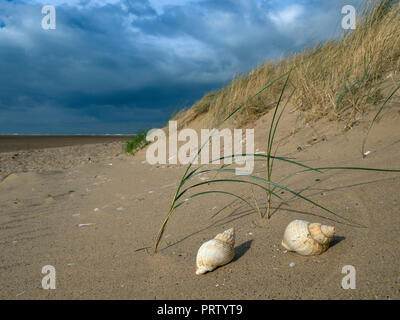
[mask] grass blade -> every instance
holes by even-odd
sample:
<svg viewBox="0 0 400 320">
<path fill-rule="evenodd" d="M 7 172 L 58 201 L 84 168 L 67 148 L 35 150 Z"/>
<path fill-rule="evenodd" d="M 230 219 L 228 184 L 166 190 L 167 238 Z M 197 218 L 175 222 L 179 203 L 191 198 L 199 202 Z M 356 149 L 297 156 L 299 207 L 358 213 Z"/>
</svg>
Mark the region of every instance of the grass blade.
<svg viewBox="0 0 400 320">
<path fill-rule="evenodd" d="M 227 192 L 228 191 L 211 190 L 213 191 L 208 191 L 197 193 L 188 197 L 182 201 L 175 205 L 174 209 L 175 209 L 183 204 L 189 200 L 199 196 L 213 193 L 231 195 L 229 196 L 233 196 L 241 200 L 247 204 L 253 209 L 255 210 L 255 208 L 245 199 L 233 193 Z"/>
<path fill-rule="evenodd" d="M 261 188 L 266 191 L 269 192 L 267 188 L 260 185 L 256 183 L 250 181 L 238 179 L 215 179 L 217 180 L 212 180 L 198 183 L 188 187 L 181 192 L 177 197 L 176 200 L 177 200 L 184 194 L 189 190 L 199 186 L 214 183 L 226 182 L 235 183 L 239 183 L 250 184 L 258 187 Z M 215 171 L 224 171 L 229 169 L 211 169 L 204 172 Z M 282 198 L 278 195 L 274 193 L 273 195 L 282 200 Z M 253 176 L 254 178 L 258 178 L 259 177 Z"/>
<path fill-rule="evenodd" d="M 261 181 L 279 188 L 288 192 L 322 209 L 327 212 L 348 222 L 364 227 L 366 227 L 358 223 L 340 215 L 322 206 L 310 199 L 303 196 L 299 193 L 292 190 L 286 187 L 272 181 L 267 180 L 257 176 L 247 175 L 245 176 L 251 178 Z M 234 172 L 234 170 L 232 169 L 210 169 L 206 171 L 214 171 L 218 170 L 219 171 Z M 269 192 L 273 195 L 281 199 L 281 197 L 275 193 L 272 192 L 272 190 L 267 189 L 260 186 L 264 189 L 268 192 Z M 239 181 L 246 182 L 252 184 L 251 182 L 243 180 L 232 180 L 226 179 L 226 181 Z M 204 182 L 199 184 L 195 185 L 196 186 L 207 183 L 208 182 Z M 261 186 L 257 184 L 256 184 L 254 185 Z M 191 188 L 190 186 L 188 189 Z M 217 182 L 217 180 L 214 181 Z M 306 170 L 309 171 L 311 170 Z"/>
<path fill-rule="evenodd" d="M 388 97 L 384 102 L 372 120 L 370 124 L 365 137 L 364 138 L 362 145 L 362 157 L 364 158 L 366 157 L 365 152 L 365 145 L 369 134 L 372 128 L 372 127 L 380 113 L 381 113 L 387 103 L 400 88 L 400 83 Z"/>
</svg>

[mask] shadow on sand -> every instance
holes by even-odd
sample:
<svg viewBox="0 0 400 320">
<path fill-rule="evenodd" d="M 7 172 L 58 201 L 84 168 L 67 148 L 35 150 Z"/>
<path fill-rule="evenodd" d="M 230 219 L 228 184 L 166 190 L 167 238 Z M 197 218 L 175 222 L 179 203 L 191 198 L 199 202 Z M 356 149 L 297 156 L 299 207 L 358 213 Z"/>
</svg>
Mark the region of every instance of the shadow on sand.
<svg viewBox="0 0 400 320">
<path fill-rule="evenodd" d="M 235 261 L 241 258 L 250 248 L 253 241 L 254 240 L 249 240 L 236 247 L 235 248 L 235 256 L 233 260 L 234 261 Z"/>
</svg>

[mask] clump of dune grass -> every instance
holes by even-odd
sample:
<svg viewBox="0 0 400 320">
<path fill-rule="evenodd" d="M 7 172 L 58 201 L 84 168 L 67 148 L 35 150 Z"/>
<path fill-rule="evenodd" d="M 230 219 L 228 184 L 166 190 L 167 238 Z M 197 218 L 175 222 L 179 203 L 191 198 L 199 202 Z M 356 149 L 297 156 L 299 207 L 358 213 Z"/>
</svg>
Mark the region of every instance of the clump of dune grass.
<svg viewBox="0 0 400 320">
<path fill-rule="evenodd" d="M 283 190 L 321 209 L 326 213 L 334 216 L 356 226 L 365 227 L 349 218 L 339 214 L 317 203 L 311 199 L 283 185 L 283 182 L 298 174 L 302 174 L 308 172 L 314 172 L 323 173 L 329 170 L 356 170 L 386 172 L 400 172 L 400 170 L 358 167 L 325 167 L 315 168 L 285 157 L 276 156 L 277 149 L 273 150 L 273 145 L 276 132 L 284 110 L 296 90 L 295 86 L 289 95 L 283 108 L 279 110 L 280 105 L 283 99 L 285 91 L 289 84 L 292 70 L 275 79 L 233 110 L 227 117 L 220 122 L 217 129 L 254 99 L 275 83 L 283 78 L 284 82 L 277 102 L 275 108 L 271 124 L 269 130 L 267 151 L 266 154 L 236 154 L 222 157 L 213 161 L 219 160 L 223 160 L 228 158 L 251 157 L 256 161 L 266 161 L 267 167 L 266 178 L 250 174 L 242 176 L 235 176 L 235 169 L 229 168 L 232 164 L 224 164 L 218 169 L 207 169 L 203 164 L 191 170 L 194 162 L 207 142 L 204 143 L 187 167 L 179 183 L 168 212 L 156 236 L 154 248 L 154 253 L 156 253 L 160 242 L 171 217 L 177 208 L 194 198 L 201 196 L 213 194 L 219 194 L 232 196 L 246 203 L 255 211 L 260 212 L 257 202 L 254 206 L 242 196 L 228 191 L 215 189 L 195 193 L 188 195 L 189 191 L 195 190 L 199 187 L 207 185 L 212 186 L 222 183 L 247 185 L 260 188 L 266 193 L 267 205 L 266 218 L 270 218 L 270 212 L 272 197 L 283 200 L 279 194 L 275 192 L 276 188 Z M 274 161 L 281 161 L 288 165 L 294 165 L 300 169 L 285 177 L 278 182 L 273 182 L 272 177 L 273 165 Z M 190 184 L 195 176 L 211 172 L 231 175 L 227 177 L 221 178 L 214 176 L 213 179 L 203 182 Z M 214 130 L 209 134 L 208 141 L 212 137 Z"/>
<path fill-rule="evenodd" d="M 376 109 L 385 99 L 385 92 L 390 92 L 397 86 L 400 75 L 400 1 L 386 0 L 369 0 L 357 20 L 357 28 L 348 32 L 343 32 L 337 39 L 323 43 L 301 53 L 291 55 L 278 61 L 269 61 L 253 70 L 248 74 L 236 77 L 228 86 L 206 95 L 179 117 L 180 126 L 186 126 L 200 115 L 206 115 L 211 128 L 217 124 L 234 110 L 236 106 L 242 104 L 246 98 L 253 95 L 265 86 L 266 79 L 273 79 L 293 69 L 290 81 L 296 89 L 291 103 L 304 121 L 313 121 L 323 118 L 345 122 L 346 126 L 351 125 L 366 112 Z M 237 126 L 253 120 L 273 109 L 280 94 L 285 79 L 280 79 L 271 87 L 248 103 L 229 120 Z M 400 98 L 397 93 L 392 99 Z"/>
<path fill-rule="evenodd" d="M 145 147 L 150 142 L 146 141 L 146 137 L 148 132 L 148 130 L 142 130 L 134 135 L 131 140 L 125 142 L 125 152 L 132 154 L 136 153 L 139 150 Z"/>
</svg>

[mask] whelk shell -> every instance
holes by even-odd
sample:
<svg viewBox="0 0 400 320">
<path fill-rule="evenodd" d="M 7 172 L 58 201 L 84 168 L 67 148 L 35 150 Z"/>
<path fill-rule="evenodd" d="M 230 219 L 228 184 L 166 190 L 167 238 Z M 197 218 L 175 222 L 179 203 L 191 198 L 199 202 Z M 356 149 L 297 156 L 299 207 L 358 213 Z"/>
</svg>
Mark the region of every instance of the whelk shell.
<svg viewBox="0 0 400 320">
<path fill-rule="evenodd" d="M 328 248 L 330 243 L 334 236 L 335 228 L 332 226 L 321 225 L 320 223 L 312 223 L 302 220 L 293 220 L 286 228 L 282 242 L 282 245 L 289 251 L 294 251 L 302 255 L 317 255 L 325 252 Z"/>
<path fill-rule="evenodd" d="M 234 227 L 219 234 L 213 239 L 206 242 L 202 244 L 198 251 L 196 261 L 197 267 L 196 274 L 199 275 L 213 270 L 218 267 L 226 264 L 232 261 L 235 255 L 234 246 L 235 240 L 235 236 Z"/>
</svg>

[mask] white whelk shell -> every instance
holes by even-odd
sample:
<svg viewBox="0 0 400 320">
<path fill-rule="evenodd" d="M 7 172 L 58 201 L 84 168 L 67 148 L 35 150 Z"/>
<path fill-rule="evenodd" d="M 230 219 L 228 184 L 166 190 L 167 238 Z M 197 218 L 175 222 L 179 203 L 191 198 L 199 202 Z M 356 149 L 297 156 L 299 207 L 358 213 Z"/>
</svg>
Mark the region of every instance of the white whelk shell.
<svg viewBox="0 0 400 320">
<path fill-rule="evenodd" d="M 311 223 L 301 220 L 293 220 L 286 228 L 283 239 L 282 244 L 288 251 L 294 251 L 302 255 L 319 255 L 327 250 L 335 232 L 335 228 L 332 226 L 321 225 L 320 223 Z"/>
<path fill-rule="evenodd" d="M 202 244 L 198 251 L 196 261 L 197 267 L 196 274 L 199 275 L 213 270 L 218 267 L 226 264 L 232 261 L 234 257 L 235 253 L 234 249 L 235 237 L 235 233 L 233 227 L 219 234 L 213 239 L 206 242 Z"/>
</svg>

